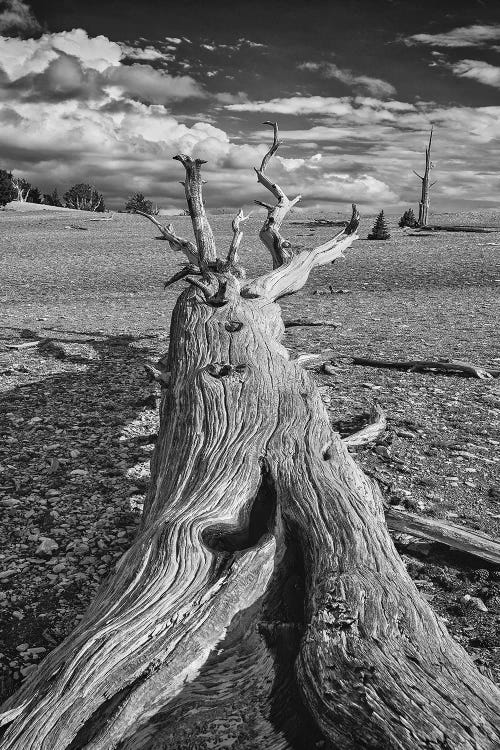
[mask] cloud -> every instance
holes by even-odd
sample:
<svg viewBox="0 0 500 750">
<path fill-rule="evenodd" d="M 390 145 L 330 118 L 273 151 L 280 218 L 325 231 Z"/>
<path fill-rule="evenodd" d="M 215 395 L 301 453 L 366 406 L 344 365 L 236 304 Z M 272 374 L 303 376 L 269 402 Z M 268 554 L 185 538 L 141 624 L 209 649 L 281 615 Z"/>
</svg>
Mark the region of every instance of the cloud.
<svg viewBox="0 0 500 750">
<path fill-rule="evenodd" d="M 175 56 L 168 52 L 161 51 L 152 45 L 142 46 L 132 46 L 122 43 L 120 43 L 122 58 L 153 62 L 170 62 L 174 60 Z"/>
<path fill-rule="evenodd" d="M 323 77 L 335 79 L 348 86 L 353 88 L 370 94 L 377 97 L 391 97 L 396 93 L 396 89 L 389 83 L 381 79 L 363 75 L 356 75 L 351 70 L 343 69 L 332 63 L 323 63 L 305 62 L 298 67 L 303 70 L 314 71 L 320 72 Z"/>
<path fill-rule="evenodd" d="M 29 5 L 19 0 L 4 0 L 0 5 L 0 34 L 13 34 L 25 36 L 36 35 L 41 31 L 40 25 L 30 9 Z"/>
<path fill-rule="evenodd" d="M 500 88 L 500 67 L 492 65 L 483 61 L 465 59 L 446 66 L 456 75 L 462 78 L 469 78 L 477 81 L 485 85 L 491 86 L 496 88 Z"/>
<path fill-rule="evenodd" d="M 467 27 L 459 27 L 443 33 L 433 34 L 422 33 L 413 35 L 403 40 L 408 45 L 423 44 L 438 47 L 458 48 L 459 47 L 482 47 L 487 46 L 492 42 L 500 41 L 500 24 L 493 24 L 489 25 L 479 24 L 475 24 Z"/>
<path fill-rule="evenodd" d="M 174 100 L 205 96 L 203 89 L 191 76 L 173 76 L 146 63 L 121 64 L 121 60 L 128 52 L 128 48 L 110 40 L 106 36 L 89 37 L 83 29 L 42 35 L 38 40 L 0 37 L 0 69 L 5 75 L 4 91 L 22 98 L 43 101 L 50 101 L 74 97 L 85 99 L 129 98 L 154 104 L 162 104 Z"/>
<path fill-rule="evenodd" d="M 395 121 L 401 112 L 410 112 L 415 110 L 415 106 L 406 102 L 380 100 L 373 97 L 325 97 L 319 96 L 297 96 L 282 98 L 277 98 L 266 101 L 245 101 L 228 104 L 225 108 L 232 111 L 249 112 L 269 112 L 275 114 L 340 117 L 355 117 L 359 121 L 375 122 L 376 121 Z"/>
<path fill-rule="evenodd" d="M 205 94 L 197 82 L 191 76 L 172 76 L 145 64 L 134 64 L 129 66 L 122 65 L 105 69 L 103 76 L 103 84 L 109 83 L 113 86 L 117 86 L 120 90 L 121 95 L 128 96 L 138 100 L 155 104 L 161 104 L 173 99 L 184 99 L 194 97 L 204 97 Z"/>
</svg>

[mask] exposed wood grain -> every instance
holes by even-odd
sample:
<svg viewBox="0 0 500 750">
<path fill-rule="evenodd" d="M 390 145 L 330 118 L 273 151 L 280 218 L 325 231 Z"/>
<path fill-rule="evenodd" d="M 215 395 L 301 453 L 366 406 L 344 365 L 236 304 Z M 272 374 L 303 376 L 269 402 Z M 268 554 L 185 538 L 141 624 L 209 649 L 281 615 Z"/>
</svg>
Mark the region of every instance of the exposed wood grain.
<svg viewBox="0 0 500 750">
<path fill-rule="evenodd" d="M 377 440 L 384 432 L 387 425 L 387 421 L 384 413 L 382 409 L 378 404 L 374 404 L 371 408 L 367 424 L 360 430 L 344 438 L 342 443 L 351 448 L 364 446 Z"/>
<path fill-rule="evenodd" d="M 500 542 L 481 532 L 472 530 L 438 519 L 423 517 L 411 512 L 392 507 L 386 509 L 385 515 L 388 526 L 391 530 L 400 532 L 447 545 L 461 551 L 478 557 L 496 565 L 500 565 Z"/>
</svg>

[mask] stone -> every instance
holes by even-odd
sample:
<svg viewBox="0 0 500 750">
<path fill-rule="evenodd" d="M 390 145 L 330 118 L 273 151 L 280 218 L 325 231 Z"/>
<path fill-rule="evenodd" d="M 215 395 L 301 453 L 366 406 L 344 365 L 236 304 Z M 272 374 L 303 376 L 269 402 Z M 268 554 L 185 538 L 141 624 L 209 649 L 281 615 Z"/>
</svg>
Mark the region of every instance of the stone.
<svg viewBox="0 0 500 750">
<path fill-rule="evenodd" d="M 47 537 L 43 537 L 41 542 L 36 550 L 36 554 L 40 556 L 50 556 L 57 550 L 59 546 L 57 542 L 53 539 Z"/>
</svg>

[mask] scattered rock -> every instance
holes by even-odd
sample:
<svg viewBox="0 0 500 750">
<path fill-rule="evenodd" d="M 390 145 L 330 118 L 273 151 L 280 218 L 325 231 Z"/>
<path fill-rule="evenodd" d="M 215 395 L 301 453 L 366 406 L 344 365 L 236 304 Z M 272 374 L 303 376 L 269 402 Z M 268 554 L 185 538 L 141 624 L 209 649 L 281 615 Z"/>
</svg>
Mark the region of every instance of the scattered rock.
<svg viewBox="0 0 500 750">
<path fill-rule="evenodd" d="M 472 606 L 480 611 L 484 612 L 488 612 L 488 609 L 482 600 L 478 597 L 472 596 L 466 593 L 461 599 L 462 603 L 468 606 Z"/>
<path fill-rule="evenodd" d="M 51 556 L 54 552 L 58 550 L 59 546 L 55 540 L 48 537 L 43 537 L 41 542 L 36 550 L 36 554 L 40 556 Z"/>
</svg>

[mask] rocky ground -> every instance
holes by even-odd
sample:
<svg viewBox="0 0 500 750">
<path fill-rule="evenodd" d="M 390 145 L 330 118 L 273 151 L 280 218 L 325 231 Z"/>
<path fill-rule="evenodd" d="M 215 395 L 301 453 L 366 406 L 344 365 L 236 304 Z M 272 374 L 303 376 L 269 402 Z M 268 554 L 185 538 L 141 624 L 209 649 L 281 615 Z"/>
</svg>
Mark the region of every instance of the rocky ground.
<svg viewBox="0 0 500 750">
<path fill-rule="evenodd" d="M 6 281 L 0 295 L 4 324 L 0 329 L 0 551 L 0 697 L 8 696 L 51 649 L 68 635 L 137 531 L 148 475 L 148 462 L 157 430 L 157 389 L 145 377 L 143 363 L 156 360 L 168 347 L 168 319 L 178 288 L 163 294 L 161 280 L 179 267 L 162 243 L 143 239 L 152 233 L 135 217 L 116 217 L 113 226 L 90 224 L 87 232 L 68 229 L 66 216 L 14 216 L 0 213 L 1 265 Z M 374 400 L 381 404 L 388 418 L 388 430 L 378 443 L 356 452 L 357 460 L 379 482 L 388 502 L 498 536 L 500 525 L 500 491 L 498 482 L 500 397 L 499 381 L 378 369 L 352 365 L 352 355 L 397 358 L 449 356 L 499 368 L 500 351 L 494 351 L 500 234 L 412 238 L 397 229 L 390 242 L 358 242 L 344 263 L 317 272 L 302 293 L 283 301 L 284 318 L 335 318 L 341 325 L 340 329 L 294 328 L 286 333 L 286 343 L 294 353 L 334 349 L 335 375 L 315 374 L 335 425 L 344 435 L 356 428 Z M 481 669 L 497 681 L 500 677 L 500 578 L 498 569 L 445 547 L 398 536 L 397 545 L 418 586 Z M 294 226 L 298 244 L 321 243 L 329 229 Z M 246 258 L 251 271 L 268 261 L 253 240 Z M 228 243 L 227 216 L 213 221 L 220 240 Z M 186 236 L 189 228 L 179 220 L 179 228 Z M 11 347 L 43 340 L 38 346 Z M 248 237 L 258 229 L 250 222 Z"/>
</svg>

